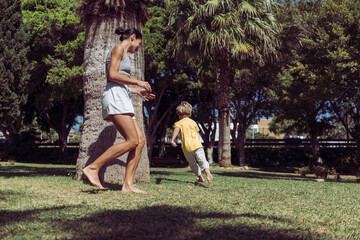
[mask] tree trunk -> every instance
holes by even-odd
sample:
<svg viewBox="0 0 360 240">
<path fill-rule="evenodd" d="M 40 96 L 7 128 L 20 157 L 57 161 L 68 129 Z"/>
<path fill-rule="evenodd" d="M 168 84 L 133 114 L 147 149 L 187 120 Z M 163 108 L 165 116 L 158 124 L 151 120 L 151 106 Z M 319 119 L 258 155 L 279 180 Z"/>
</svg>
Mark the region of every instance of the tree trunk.
<svg viewBox="0 0 360 240">
<path fill-rule="evenodd" d="M 356 151 L 356 158 L 358 165 L 358 169 L 356 169 L 357 175 L 360 175 L 360 140 L 358 139 L 355 140 L 357 148 Z"/>
<path fill-rule="evenodd" d="M 84 123 L 80 146 L 79 155 L 77 161 L 75 179 L 82 179 L 83 175 L 81 169 L 93 162 L 97 158 L 107 149 L 114 144 L 125 140 L 117 131 L 112 123 L 108 123 L 102 119 L 101 99 L 107 81 L 105 71 L 105 58 L 109 51 L 115 46 L 120 43 L 119 36 L 114 33 L 117 27 L 121 27 L 125 29 L 132 27 L 141 30 L 143 25 L 139 22 L 138 23 L 136 14 L 131 12 L 126 12 L 126 14 L 122 14 L 117 18 L 96 19 L 86 25 L 86 34 L 84 58 L 84 99 L 85 103 L 84 110 Z M 104 166 L 101 170 L 99 176 L 101 181 L 117 183 L 123 183 L 124 178 L 127 153 Z M 131 76 L 137 79 L 144 79 L 144 57 L 143 46 L 139 50 L 136 54 L 129 54 L 132 65 Z M 135 175 L 135 181 L 148 182 L 150 177 L 149 162 L 147 155 L 147 147 L 145 146 L 142 152 L 141 159 Z M 135 116 L 143 132 L 144 130 L 142 100 L 137 97 L 137 101 L 133 101 L 135 112 Z"/>
<path fill-rule="evenodd" d="M 213 154 L 215 142 L 216 132 L 217 129 L 216 124 L 216 120 L 214 123 L 214 127 L 213 131 L 210 131 L 209 138 L 210 139 L 207 146 L 206 147 L 206 151 L 207 157 L 209 164 L 210 164 L 214 163 Z M 211 126 L 210 127 L 211 129 Z"/>
<path fill-rule="evenodd" d="M 242 166 L 242 167 L 246 165 L 245 148 L 245 146 L 246 132 L 239 132 L 238 130 L 238 134 L 236 142 L 237 142 L 237 149 L 239 161 L 240 166 Z"/>
<path fill-rule="evenodd" d="M 222 142 L 223 141 L 222 147 L 221 156 L 219 163 L 220 166 L 223 167 L 231 167 L 231 151 L 230 132 L 230 116 L 229 109 L 224 109 L 221 111 L 222 119 L 221 117 L 223 127 L 223 131 L 219 133 L 223 136 Z"/>
<path fill-rule="evenodd" d="M 64 153 L 66 151 L 67 147 L 67 136 L 59 136 L 59 141 L 60 149 L 61 153 Z"/>
<path fill-rule="evenodd" d="M 223 142 L 224 134 L 223 136 L 224 122 L 222 119 L 224 117 L 220 114 L 219 113 L 218 120 L 219 125 L 218 138 L 218 162 L 220 166 L 220 163 L 222 154 Z"/>
<path fill-rule="evenodd" d="M 206 149 L 206 153 L 207 159 L 209 163 L 210 164 L 214 163 L 213 156 L 213 145 L 210 146 L 209 144 L 208 147 Z"/>
<path fill-rule="evenodd" d="M 310 127 L 310 133 L 312 152 L 312 163 L 308 165 L 310 165 L 310 167 L 316 165 L 323 164 L 323 162 L 321 158 L 320 157 L 320 147 L 318 139 L 318 133 L 317 126 L 316 122 L 314 123 L 312 123 Z"/>
<path fill-rule="evenodd" d="M 221 147 L 221 152 L 219 151 L 219 165 L 222 167 L 231 167 L 231 159 L 230 124 L 230 85 L 229 62 L 229 53 L 226 51 L 220 53 L 220 61 L 217 62 L 216 83 L 216 101 L 219 112 L 219 150 Z"/>
<path fill-rule="evenodd" d="M 161 158 L 166 156 L 165 140 L 165 135 L 163 135 L 160 140 L 158 144 L 159 150 L 158 148 L 159 152 L 159 155 L 160 156 L 157 156 Z"/>
<path fill-rule="evenodd" d="M 161 131 L 161 137 L 158 145 L 159 149 L 159 157 L 165 157 L 166 155 L 166 150 L 165 143 L 167 129 L 166 127 L 162 127 L 162 128 L 158 130 Z M 168 113 L 166 117 L 166 118 L 163 119 L 162 126 L 168 126 L 168 124 L 170 120 L 170 114 Z"/>
</svg>

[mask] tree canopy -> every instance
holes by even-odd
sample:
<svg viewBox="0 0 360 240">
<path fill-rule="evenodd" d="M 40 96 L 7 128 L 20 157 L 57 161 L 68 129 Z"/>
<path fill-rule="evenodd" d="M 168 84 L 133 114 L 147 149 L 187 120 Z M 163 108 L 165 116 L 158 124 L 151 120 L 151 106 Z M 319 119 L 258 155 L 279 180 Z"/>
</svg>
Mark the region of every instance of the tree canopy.
<svg viewBox="0 0 360 240">
<path fill-rule="evenodd" d="M 64 150 L 68 133 L 75 122 L 76 116 L 82 113 L 82 85 L 84 41 L 84 28 L 80 23 L 80 18 L 76 12 L 82 0 L 50 1 L 25 0 L 22 1 L 24 20 L 29 30 L 31 51 L 30 49 L 29 59 L 35 66 L 31 74 L 32 89 L 27 108 L 28 112 L 31 116 L 35 112 L 42 124 L 52 128 L 58 133 L 60 143 Z"/>
<path fill-rule="evenodd" d="M 7 138 L 10 138 L 12 134 L 17 134 L 22 124 L 23 106 L 26 104 L 29 91 L 29 84 L 30 74 L 29 76 L 30 65 L 27 57 L 29 49 L 28 42 L 28 32 L 23 22 L 21 8 L 21 0 L 14 0 L 12 1 L 0 1 L 0 13 L 1 17 L 0 22 L 0 110 L 0 129 Z"/>
</svg>

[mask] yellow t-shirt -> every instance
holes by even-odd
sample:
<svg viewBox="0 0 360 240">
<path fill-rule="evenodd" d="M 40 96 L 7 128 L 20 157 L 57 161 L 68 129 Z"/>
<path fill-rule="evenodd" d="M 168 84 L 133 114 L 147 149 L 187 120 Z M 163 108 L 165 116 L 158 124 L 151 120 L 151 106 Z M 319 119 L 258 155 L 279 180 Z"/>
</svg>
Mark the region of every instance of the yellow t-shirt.
<svg viewBox="0 0 360 240">
<path fill-rule="evenodd" d="M 203 147 L 198 136 L 199 129 L 197 124 L 196 123 L 196 122 L 189 118 L 183 118 L 175 123 L 173 127 L 178 127 L 180 128 L 180 132 L 182 144 L 181 146 L 184 153 L 188 153 Z"/>
</svg>

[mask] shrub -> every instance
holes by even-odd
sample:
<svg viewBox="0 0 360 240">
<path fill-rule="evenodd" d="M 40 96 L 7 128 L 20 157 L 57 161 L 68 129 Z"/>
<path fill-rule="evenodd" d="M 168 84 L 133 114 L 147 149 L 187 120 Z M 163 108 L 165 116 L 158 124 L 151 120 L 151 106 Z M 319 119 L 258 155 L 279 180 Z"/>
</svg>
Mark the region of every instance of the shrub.
<svg viewBox="0 0 360 240">
<path fill-rule="evenodd" d="M 310 168 L 309 166 L 306 166 L 302 167 L 296 170 L 295 172 L 299 174 L 301 175 L 299 176 L 306 176 L 306 175 L 311 173 Z"/>
<path fill-rule="evenodd" d="M 24 132 L 17 134 L 12 135 L 11 138 L 11 142 L 7 144 L 6 153 L 8 160 L 14 160 L 18 161 L 23 162 L 31 161 L 35 157 L 33 154 L 37 148 L 36 140 L 37 142 L 38 140 L 37 136 L 36 138 L 36 133 L 32 131 L 27 131 L 29 132 Z"/>
</svg>

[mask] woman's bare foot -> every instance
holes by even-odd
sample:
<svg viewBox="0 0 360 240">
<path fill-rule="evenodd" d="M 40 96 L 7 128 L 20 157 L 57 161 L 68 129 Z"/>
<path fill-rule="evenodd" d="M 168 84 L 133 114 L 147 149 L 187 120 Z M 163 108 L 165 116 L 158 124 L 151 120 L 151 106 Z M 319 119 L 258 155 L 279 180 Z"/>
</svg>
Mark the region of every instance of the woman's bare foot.
<svg viewBox="0 0 360 240">
<path fill-rule="evenodd" d="M 205 182 L 204 177 L 203 179 L 202 175 L 200 175 L 197 180 L 197 182 Z"/>
<path fill-rule="evenodd" d="M 213 180 L 213 178 L 212 174 L 211 174 L 209 169 L 208 168 L 204 170 L 206 171 L 204 171 L 206 175 L 207 180 L 210 184 Z"/>
<path fill-rule="evenodd" d="M 124 193 L 141 193 L 145 194 L 146 192 L 139 189 L 134 186 L 129 186 L 123 185 L 122 190 L 120 190 Z"/>
<path fill-rule="evenodd" d="M 95 186 L 99 187 L 99 189 L 105 189 L 100 182 L 98 175 L 98 171 L 93 169 L 92 170 L 89 166 L 83 169 L 82 170 L 82 171 L 91 183 L 92 184 Z"/>
<path fill-rule="evenodd" d="M 139 193 L 146 194 L 146 191 L 141 190 L 137 188 L 135 188 L 131 190 L 135 193 Z"/>
</svg>

